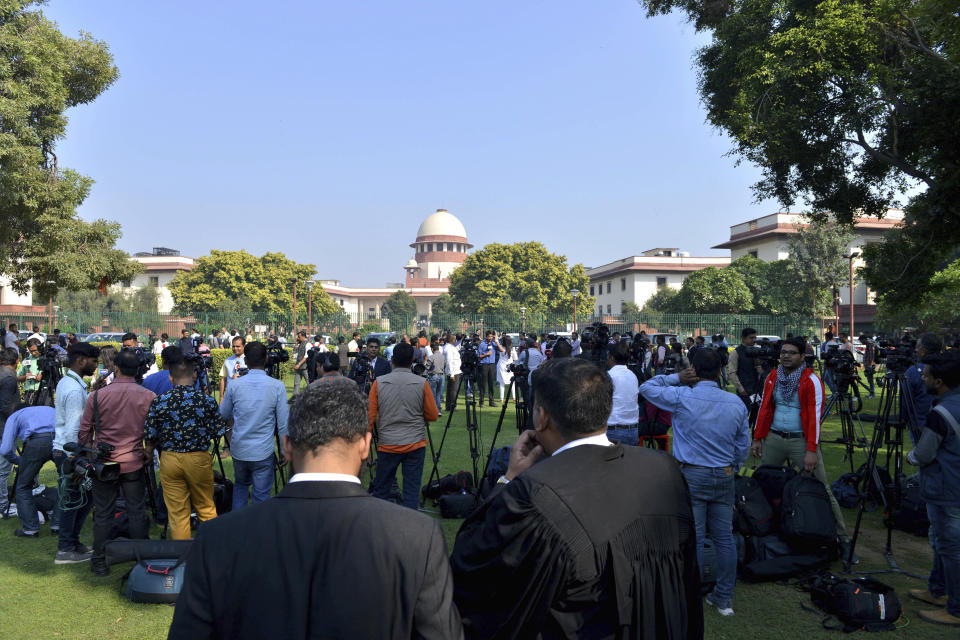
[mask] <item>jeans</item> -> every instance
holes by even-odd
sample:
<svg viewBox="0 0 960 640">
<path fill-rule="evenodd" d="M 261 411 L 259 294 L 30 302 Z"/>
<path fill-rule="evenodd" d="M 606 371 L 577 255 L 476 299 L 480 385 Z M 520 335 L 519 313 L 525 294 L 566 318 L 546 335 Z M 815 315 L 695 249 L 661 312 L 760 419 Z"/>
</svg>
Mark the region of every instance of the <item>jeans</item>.
<svg viewBox="0 0 960 640">
<path fill-rule="evenodd" d="M 372 488 L 372 496 L 383 499 L 390 495 L 390 491 L 395 481 L 397 467 L 402 465 L 403 484 L 402 489 L 402 505 L 415 510 L 418 508 L 418 499 L 425 458 L 425 446 L 406 453 L 393 453 L 378 451 L 377 456 L 375 476 Z"/>
<path fill-rule="evenodd" d="M 832 394 L 837 394 L 837 388 L 836 383 L 834 379 L 833 373 L 831 368 L 825 368 L 823 372 L 823 381 L 827 388 L 829 388 Z"/>
<path fill-rule="evenodd" d="M 460 378 L 461 373 L 456 375 L 447 377 L 446 384 L 446 404 L 445 411 L 452 411 L 457 399 L 457 396 L 459 392 Z"/>
<path fill-rule="evenodd" d="M 294 395 L 300 393 L 301 381 L 303 381 L 304 390 L 306 387 L 308 374 L 306 364 L 302 368 L 293 370 L 294 382 L 294 387 L 293 391 Z"/>
<path fill-rule="evenodd" d="M 5 513 L 8 509 L 9 504 L 8 491 L 8 486 L 9 476 L 13 466 L 6 458 L 0 456 L 0 512 Z M 0 435 L 2 435 L 2 429 L 0 429 Z"/>
<path fill-rule="evenodd" d="M 441 400 L 443 397 L 444 374 L 434 374 L 429 377 L 430 387 L 438 410 L 442 413 L 443 409 L 443 405 L 441 404 Z"/>
<path fill-rule="evenodd" d="M 274 457 L 272 456 L 259 461 L 244 461 L 234 458 L 234 488 L 232 510 L 236 510 L 246 506 L 250 497 L 250 490 L 252 485 L 252 503 L 255 504 L 269 499 L 274 476 Z"/>
<path fill-rule="evenodd" d="M 717 581 L 714 591 L 714 598 L 718 606 L 728 606 L 732 608 L 732 602 L 736 577 L 737 551 L 733 535 L 734 476 L 732 471 L 721 469 L 706 469 L 686 467 L 682 471 L 689 488 L 696 530 L 698 563 L 702 565 L 704 541 L 708 531 L 715 550 L 717 562 Z"/>
<path fill-rule="evenodd" d="M 93 479 L 94 529 L 94 560 L 102 560 L 105 556 L 104 547 L 110 536 L 114 520 L 118 490 L 122 492 L 129 524 L 129 538 L 134 539 L 149 539 L 149 525 L 145 510 L 146 492 L 145 471 L 141 468 L 134 471 L 121 474 L 118 481 L 106 482 Z"/>
<path fill-rule="evenodd" d="M 32 489 L 39 472 L 44 463 L 52 459 L 52 447 L 53 433 L 30 437 L 23 445 L 17 477 L 16 488 L 16 500 L 18 516 L 23 526 L 23 531 L 39 531 L 39 517 L 33 498 Z M 57 525 L 57 516 L 55 512 L 53 525 Z"/>
<path fill-rule="evenodd" d="M 489 404 L 492 405 L 494 401 L 494 389 L 496 385 L 496 363 L 490 363 L 488 364 L 481 364 L 479 370 L 479 374 L 477 383 L 479 396 L 479 402 L 482 407 L 484 395 L 487 395 Z"/>
<path fill-rule="evenodd" d="M 637 427 L 624 429 L 607 427 L 607 436 L 609 439 L 618 441 L 623 445 L 639 446 L 639 432 Z"/>
<path fill-rule="evenodd" d="M 82 505 L 75 509 L 62 510 L 60 505 L 65 504 L 69 506 L 78 504 L 81 499 L 80 487 L 72 480 L 72 476 L 63 477 L 62 465 L 68 458 L 66 454 L 61 451 L 53 451 L 53 460 L 60 475 L 60 493 L 54 516 L 54 522 L 59 520 L 60 528 L 58 538 L 58 550 L 67 552 L 76 550 L 80 546 L 79 535 L 87 516 L 92 507 L 92 498 L 87 496 Z"/>
<path fill-rule="evenodd" d="M 928 583 L 929 592 L 936 598 L 946 594 L 948 598 L 946 609 L 953 616 L 960 617 L 960 507 L 938 505 L 927 503 L 927 513 L 931 524 L 929 534 L 930 543 L 934 553 L 933 566 Z"/>
<path fill-rule="evenodd" d="M 868 392 L 870 396 L 875 396 L 875 381 L 874 383 L 875 368 L 874 366 L 864 367 L 864 374 L 867 380 L 869 389 Z"/>
</svg>

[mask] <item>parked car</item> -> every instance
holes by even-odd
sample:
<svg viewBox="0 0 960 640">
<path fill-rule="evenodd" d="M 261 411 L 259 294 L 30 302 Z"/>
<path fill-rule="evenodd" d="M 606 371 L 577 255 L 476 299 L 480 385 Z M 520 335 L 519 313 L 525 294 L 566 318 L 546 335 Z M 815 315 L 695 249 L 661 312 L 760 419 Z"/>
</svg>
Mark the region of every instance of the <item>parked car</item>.
<svg viewBox="0 0 960 640">
<path fill-rule="evenodd" d="M 101 333 L 93 333 L 86 336 L 83 340 L 85 342 L 113 342 L 120 343 L 124 332 L 105 332 Z"/>
</svg>

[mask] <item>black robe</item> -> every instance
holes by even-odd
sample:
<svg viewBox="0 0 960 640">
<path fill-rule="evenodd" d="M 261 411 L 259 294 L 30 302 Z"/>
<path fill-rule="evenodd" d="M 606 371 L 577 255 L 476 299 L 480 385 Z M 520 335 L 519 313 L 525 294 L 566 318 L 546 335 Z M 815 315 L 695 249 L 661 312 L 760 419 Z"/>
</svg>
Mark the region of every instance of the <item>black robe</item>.
<svg viewBox="0 0 960 640">
<path fill-rule="evenodd" d="M 643 638 L 653 640 L 703 638 L 703 621 L 694 522 L 686 485 L 674 458 L 657 451 L 617 445 L 612 446 L 580 445 L 540 462 L 494 493 L 460 528 L 451 559 L 454 578 L 454 596 L 468 638 Z"/>
</svg>

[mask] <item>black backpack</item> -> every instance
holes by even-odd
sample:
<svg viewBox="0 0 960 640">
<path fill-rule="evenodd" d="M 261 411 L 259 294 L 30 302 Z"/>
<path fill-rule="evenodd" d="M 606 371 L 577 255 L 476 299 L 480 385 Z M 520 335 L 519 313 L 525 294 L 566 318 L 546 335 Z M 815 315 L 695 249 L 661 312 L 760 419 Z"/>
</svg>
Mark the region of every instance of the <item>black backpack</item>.
<svg viewBox="0 0 960 640">
<path fill-rule="evenodd" d="M 213 473 L 214 483 L 214 501 L 217 515 L 222 515 L 231 511 L 232 507 L 232 498 L 234 486 L 233 482 L 222 474 L 215 470 Z"/>
<path fill-rule="evenodd" d="M 858 488 L 860 484 L 860 475 L 857 473 L 847 473 L 842 475 L 831 484 L 831 490 L 838 503 L 841 507 L 851 509 L 857 507 L 859 500 L 859 493 Z"/>
<path fill-rule="evenodd" d="M 746 476 L 737 476 L 735 480 L 734 529 L 745 536 L 768 536 L 774 531 L 776 522 L 773 510 L 756 480 Z"/>
<path fill-rule="evenodd" d="M 780 528 L 782 536 L 794 547 L 801 550 L 816 549 L 836 542 L 836 525 L 828 495 L 822 483 L 811 475 L 801 474 L 787 482 L 784 491 L 781 505 Z"/>
<path fill-rule="evenodd" d="M 761 465 L 754 472 L 752 477 L 757 481 L 763 490 L 768 501 L 775 511 L 779 511 L 784 489 L 787 483 L 797 475 L 797 471 L 791 467 L 784 467 L 772 465 Z"/>
<path fill-rule="evenodd" d="M 423 497 L 427 499 L 438 500 L 442 496 L 448 494 L 458 494 L 473 487 L 474 486 L 472 473 L 465 471 L 460 471 L 455 474 L 449 474 L 434 480 L 422 488 L 421 492 Z"/>
<path fill-rule="evenodd" d="M 799 552 L 780 537 L 773 535 L 763 537 L 747 538 L 737 542 L 742 545 L 740 576 L 744 581 L 757 582 L 778 580 L 798 575 L 812 569 L 821 568 L 830 562 L 829 554 L 823 551 Z"/>
<path fill-rule="evenodd" d="M 918 476 L 911 476 L 902 482 L 900 507 L 885 518 L 885 524 L 893 528 L 905 531 L 917 536 L 928 536 L 930 522 L 927 515 L 926 504 L 921 496 L 919 478 Z"/>
<path fill-rule="evenodd" d="M 862 629 L 869 631 L 884 631 L 897 629 L 894 624 L 901 616 L 903 611 L 902 606 L 894 589 L 885 584 L 870 578 L 841 578 L 825 572 L 812 578 L 804 588 L 810 591 L 811 601 L 818 607 L 829 614 L 823 621 L 823 626 L 828 629 L 842 629 L 846 632 Z M 826 624 L 831 615 L 839 619 L 842 626 Z"/>
</svg>

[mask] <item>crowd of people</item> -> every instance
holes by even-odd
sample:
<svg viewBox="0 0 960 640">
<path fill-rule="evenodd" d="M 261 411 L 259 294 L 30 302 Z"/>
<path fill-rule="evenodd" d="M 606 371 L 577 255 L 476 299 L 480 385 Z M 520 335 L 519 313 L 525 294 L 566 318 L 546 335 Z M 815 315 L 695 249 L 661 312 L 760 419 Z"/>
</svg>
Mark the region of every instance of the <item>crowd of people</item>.
<svg viewBox="0 0 960 640">
<path fill-rule="evenodd" d="M 145 377 L 135 335 L 127 334 L 121 350 L 67 342 L 67 366 L 51 406 L 24 405 L 18 386 L 37 379 L 21 362 L 20 344 L 0 350 L 0 418 L 3 422 L 0 481 L 18 464 L 15 491 L 21 538 L 37 538 L 40 527 L 32 493 L 40 467 L 53 460 L 60 476 L 60 498 L 49 525 L 59 538 L 54 564 L 89 563 L 95 575 L 109 574 L 104 551 L 119 497 L 123 498 L 131 538 L 147 538 L 148 467 L 158 464 L 172 538 L 190 539 L 192 513 L 200 524 L 186 562 L 186 577 L 170 631 L 170 637 L 306 636 L 314 624 L 332 636 L 696 638 L 703 633 L 703 602 L 725 616 L 733 616 L 738 552 L 733 536 L 734 479 L 751 454 L 762 464 L 795 466 L 811 473 L 828 490 L 840 546 L 850 544 L 842 512 L 830 489 L 819 444 L 828 384 L 807 364 L 812 345 L 793 335 L 780 342 L 776 362 L 758 361 L 752 349 L 757 331 L 744 328 L 739 345 L 731 351 L 721 336 L 670 341 L 659 335 L 640 351 L 616 334 L 603 346 L 601 363 L 579 339 L 521 334 L 518 340 L 496 332 L 405 336 L 382 345 L 378 337 L 340 337 L 334 346 L 299 332 L 293 350 L 294 394 L 290 399 L 282 381 L 267 375 L 267 345 L 227 333 L 230 355 L 220 369 L 219 401 L 199 384 L 185 341 L 160 349 L 162 369 Z M 917 466 L 930 518 L 934 565 L 927 588 L 909 595 L 940 608 L 920 613 L 925 620 L 960 626 L 960 361 L 930 333 L 917 340 L 919 361 L 905 373 L 917 415 L 909 461 Z M 450 557 L 437 522 L 417 512 L 429 423 L 454 410 L 461 395 L 490 406 L 506 400 L 515 377 L 529 413 L 529 425 L 511 449 L 508 468 L 460 529 Z M 216 513 L 211 445 L 222 438 L 233 460 L 233 506 L 230 514 Z M 116 465 L 117 474 L 83 480 L 71 471 L 78 454 Z M 716 551 L 716 586 L 702 600 L 699 576 L 707 537 Z M 652 418 L 672 428 L 670 453 L 641 446 Z M 92 548 L 79 541 L 90 508 L 94 519 Z M 376 459 L 368 491 L 359 480 L 374 450 Z M 277 492 L 276 478 L 286 473 L 290 481 Z M 190 349 L 200 347 L 187 332 Z"/>
</svg>

